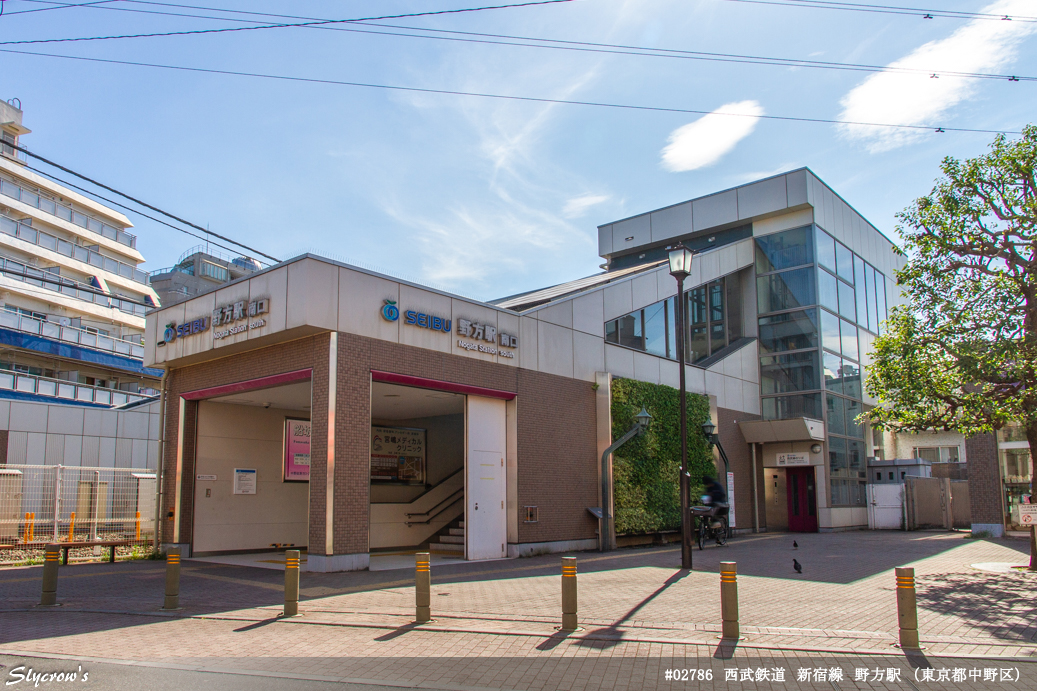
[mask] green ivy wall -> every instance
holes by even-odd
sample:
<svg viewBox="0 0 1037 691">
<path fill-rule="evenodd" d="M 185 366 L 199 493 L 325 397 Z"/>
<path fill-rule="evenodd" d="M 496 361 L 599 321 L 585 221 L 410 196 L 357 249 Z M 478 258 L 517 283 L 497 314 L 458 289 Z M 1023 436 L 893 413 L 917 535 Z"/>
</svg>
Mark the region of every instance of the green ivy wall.
<svg viewBox="0 0 1037 691">
<path fill-rule="evenodd" d="M 680 528 L 679 496 L 680 440 L 679 391 L 671 387 L 627 379 L 615 378 L 611 389 L 612 439 L 618 439 L 633 426 L 635 416 L 643 406 L 653 417 L 648 433 L 630 440 L 613 455 L 613 469 L 616 534 L 641 534 Z M 692 483 L 692 498 L 701 494 L 701 477 L 715 474 L 715 468 L 700 427 L 709 417 L 708 396 L 688 393 L 687 398 L 688 460 Z"/>
</svg>

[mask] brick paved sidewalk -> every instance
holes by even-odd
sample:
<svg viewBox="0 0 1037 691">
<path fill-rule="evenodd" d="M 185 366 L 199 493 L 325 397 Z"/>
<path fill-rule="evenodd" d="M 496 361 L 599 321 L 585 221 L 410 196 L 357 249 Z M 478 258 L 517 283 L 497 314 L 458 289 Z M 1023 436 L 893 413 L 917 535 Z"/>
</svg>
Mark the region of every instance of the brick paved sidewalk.
<svg viewBox="0 0 1037 691">
<path fill-rule="evenodd" d="M 158 612 L 163 585 L 163 565 L 145 562 L 61 568 L 58 610 L 31 610 L 39 594 L 39 567 L 1 571 L 0 647 L 5 651 L 76 654 L 86 658 L 144 659 L 194 668 L 220 667 L 275 673 L 288 664 L 293 674 L 398 682 L 510 688 L 620 688 L 663 685 L 663 670 L 708 662 L 716 669 L 795 656 L 827 659 L 838 651 L 847 670 L 868 655 L 880 666 L 906 663 L 895 647 L 896 611 L 892 566 L 912 563 L 918 575 L 920 629 L 928 658 L 938 667 L 951 665 L 943 656 L 984 656 L 1024 669 L 1022 685 L 997 680 L 993 688 L 1037 688 L 1035 664 L 1007 660 L 1037 658 L 1037 619 L 1032 596 L 1037 580 L 1031 574 L 983 572 L 969 566 L 981 562 L 1024 562 L 1026 541 L 965 541 L 959 533 L 856 533 L 795 536 L 801 547 L 793 553 L 790 535 L 741 537 L 728 547 L 695 551 L 696 570 L 680 573 L 676 548 L 660 548 L 580 554 L 580 620 L 586 631 L 564 637 L 553 631 L 559 615 L 559 556 L 437 567 L 433 574 L 433 625 L 413 628 L 413 576 L 409 571 L 302 575 L 303 618 L 278 621 L 283 579 L 281 572 L 186 562 L 180 596 L 185 609 L 174 618 Z M 718 563 L 722 560 L 738 561 L 741 619 L 746 640 L 733 651 L 718 647 L 719 613 Z M 974 659 L 953 663 L 961 669 L 993 665 Z M 793 554 L 805 566 L 802 577 L 790 569 Z"/>
</svg>

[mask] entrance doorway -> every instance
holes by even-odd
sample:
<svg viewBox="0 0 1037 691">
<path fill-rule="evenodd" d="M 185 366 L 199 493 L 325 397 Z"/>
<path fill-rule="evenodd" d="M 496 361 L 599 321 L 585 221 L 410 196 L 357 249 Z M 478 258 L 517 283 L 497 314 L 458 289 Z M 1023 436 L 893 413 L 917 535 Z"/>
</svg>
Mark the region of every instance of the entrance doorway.
<svg viewBox="0 0 1037 691">
<path fill-rule="evenodd" d="M 818 528 L 816 501 L 816 487 L 815 472 L 813 467 L 803 467 L 799 468 L 786 468 L 787 505 L 788 509 L 788 530 L 794 532 L 817 532 Z"/>
</svg>

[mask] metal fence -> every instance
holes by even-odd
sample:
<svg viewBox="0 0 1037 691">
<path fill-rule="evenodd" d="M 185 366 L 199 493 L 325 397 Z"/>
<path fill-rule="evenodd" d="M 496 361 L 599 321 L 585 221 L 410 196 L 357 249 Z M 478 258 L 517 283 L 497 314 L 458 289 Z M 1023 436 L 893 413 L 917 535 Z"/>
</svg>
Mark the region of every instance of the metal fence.
<svg viewBox="0 0 1037 691">
<path fill-rule="evenodd" d="M 156 474 L 152 471 L 139 469 L 46 465 L 0 465 L 0 562 L 24 561 L 49 542 L 80 543 L 70 557 L 100 556 L 102 547 L 81 543 L 119 542 L 119 554 L 126 554 L 152 545 L 155 529 Z"/>
</svg>

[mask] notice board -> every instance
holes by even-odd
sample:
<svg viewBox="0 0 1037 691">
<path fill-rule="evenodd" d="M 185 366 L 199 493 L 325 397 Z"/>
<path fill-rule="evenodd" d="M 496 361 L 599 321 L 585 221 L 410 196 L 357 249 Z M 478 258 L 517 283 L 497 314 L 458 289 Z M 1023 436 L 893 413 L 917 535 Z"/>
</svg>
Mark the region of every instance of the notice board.
<svg viewBox="0 0 1037 691">
<path fill-rule="evenodd" d="M 371 429 L 371 480 L 378 482 L 390 482 L 410 484 L 424 484 L 426 477 L 426 429 L 377 426 L 373 425 Z"/>
</svg>

